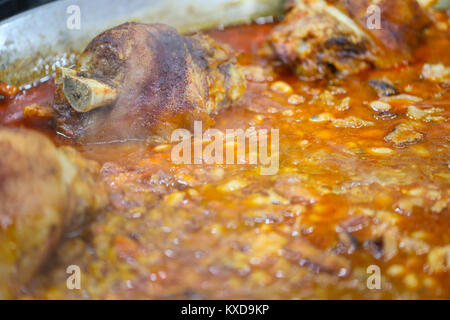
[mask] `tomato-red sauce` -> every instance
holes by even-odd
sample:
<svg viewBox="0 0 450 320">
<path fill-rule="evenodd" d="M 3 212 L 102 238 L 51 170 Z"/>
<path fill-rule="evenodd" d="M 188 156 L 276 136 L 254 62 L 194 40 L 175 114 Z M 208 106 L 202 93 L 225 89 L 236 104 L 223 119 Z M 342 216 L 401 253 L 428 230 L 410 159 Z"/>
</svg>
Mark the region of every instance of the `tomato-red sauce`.
<svg viewBox="0 0 450 320">
<path fill-rule="evenodd" d="M 449 108 L 450 98 L 449 85 L 424 79 L 421 75 L 424 63 L 450 65 L 450 38 L 444 32 L 435 32 L 418 51 L 411 64 L 391 70 L 373 70 L 341 80 L 310 82 L 302 81 L 275 68 L 256 54 L 273 25 L 249 25 L 208 32 L 212 37 L 229 44 L 241 53 L 240 63 L 268 70 L 261 79 L 251 80 L 246 94 L 241 102 L 216 117 L 216 129 L 276 128 L 280 130 L 280 167 L 276 175 L 262 177 L 255 165 L 176 165 L 170 162 L 170 146 L 138 143 L 104 145 L 74 146 L 87 157 L 97 160 L 103 165 L 102 173 L 111 193 L 111 206 L 75 237 L 66 239 L 46 267 L 27 289 L 24 298 L 276 298 L 389 299 L 393 298 L 428 299 L 450 298 L 450 218 L 448 207 L 450 192 Z M 54 86 L 51 81 L 0 102 L 0 123 L 9 126 L 25 126 L 45 133 L 59 145 L 72 143 L 54 132 L 49 121 L 25 120 L 20 111 L 29 103 L 52 105 Z M 416 97 L 421 101 L 391 100 L 389 113 L 382 114 L 373 110 L 369 105 L 380 98 L 368 84 L 369 79 L 389 80 L 401 93 Z M 401 123 L 411 125 L 423 138 L 405 147 L 397 147 L 385 139 Z M 66 266 L 77 264 L 83 271 L 82 290 L 72 291 L 66 288 Z M 377 289 L 368 285 L 370 266 L 380 267 L 381 287 Z M 426 110 L 435 109 L 428 120 L 413 118 L 410 105 Z M 255 71 L 249 67 L 249 79 Z"/>
</svg>

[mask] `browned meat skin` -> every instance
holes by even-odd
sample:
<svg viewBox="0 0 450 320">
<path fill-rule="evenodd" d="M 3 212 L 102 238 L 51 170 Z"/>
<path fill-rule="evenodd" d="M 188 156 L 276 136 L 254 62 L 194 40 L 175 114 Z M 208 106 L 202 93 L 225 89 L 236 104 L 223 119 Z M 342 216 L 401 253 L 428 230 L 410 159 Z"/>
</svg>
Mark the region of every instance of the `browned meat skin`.
<svg viewBox="0 0 450 320">
<path fill-rule="evenodd" d="M 98 210 L 106 204 L 106 191 L 98 175 L 99 167 L 96 163 L 84 159 L 73 149 L 68 147 L 56 148 L 48 138 L 32 131 L 2 128 L 0 132 L 0 284 L 0 299 L 14 297 L 21 286 L 27 283 L 44 262 L 59 240 L 64 231 L 75 231 L 88 217 L 88 213 Z"/>
<path fill-rule="evenodd" d="M 373 66 L 384 68 L 392 66 L 409 59 L 413 51 L 421 41 L 423 32 L 430 23 L 428 16 L 415 0 L 293 0 L 288 1 L 286 18 L 274 30 L 269 37 L 269 46 L 274 55 L 301 76 L 314 79 L 323 78 L 337 75 L 342 76 L 355 73 Z M 376 4 L 381 10 L 381 29 L 369 29 L 367 25 L 368 17 L 367 10 L 371 4 Z"/>
<path fill-rule="evenodd" d="M 83 113 L 77 112 L 70 108 L 61 89 L 56 107 L 58 129 L 67 135 L 75 138 L 82 142 L 105 142 L 130 139 L 145 139 L 156 136 L 164 138 L 168 137 L 173 130 L 179 128 L 191 128 L 194 120 L 202 120 L 205 127 L 212 123 L 212 116 L 221 109 L 229 106 L 241 96 L 246 88 L 246 81 L 243 73 L 237 63 L 235 54 L 229 46 L 218 43 L 206 35 L 182 36 L 171 27 L 159 24 L 126 23 L 102 33 L 90 43 L 80 57 L 76 68 L 77 76 L 92 79 L 105 84 L 119 92 L 118 98 L 112 106 Z"/>
</svg>

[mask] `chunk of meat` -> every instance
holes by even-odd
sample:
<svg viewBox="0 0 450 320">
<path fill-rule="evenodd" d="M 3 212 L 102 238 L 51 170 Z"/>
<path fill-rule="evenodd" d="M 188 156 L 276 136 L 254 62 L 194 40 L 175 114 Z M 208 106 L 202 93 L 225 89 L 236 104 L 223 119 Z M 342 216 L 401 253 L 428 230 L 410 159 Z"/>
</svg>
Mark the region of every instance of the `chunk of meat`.
<svg viewBox="0 0 450 320">
<path fill-rule="evenodd" d="M 430 23 L 429 17 L 415 0 L 381 0 L 376 2 L 377 9 L 372 12 L 367 9 L 375 3 L 370 0 L 293 0 L 288 1 L 286 18 L 273 31 L 269 37 L 269 44 L 275 56 L 292 69 L 298 74 L 307 78 L 323 78 L 337 74 L 343 76 L 361 71 L 372 66 L 381 67 L 393 66 L 410 58 L 413 51 L 420 42 L 423 32 Z M 376 25 L 376 18 L 378 8 L 380 12 L 380 26 Z"/>
<path fill-rule="evenodd" d="M 348 275 L 351 270 L 351 265 L 348 259 L 342 256 L 334 254 L 334 253 L 321 250 L 306 241 L 302 239 L 296 239 L 286 247 L 286 254 L 288 259 L 297 261 L 300 266 L 307 267 L 317 273 L 327 273 L 342 277 Z"/>
<path fill-rule="evenodd" d="M 373 126 L 374 124 L 373 122 L 364 120 L 353 116 L 349 116 L 349 117 L 342 119 L 334 119 L 333 121 L 333 125 L 338 128 L 360 128 L 369 126 Z"/>
<path fill-rule="evenodd" d="M 448 272 L 450 269 L 450 245 L 446 245 L 448 246 L 437 247 L 432 250 L 431 251 L 428 255 L 427 258 L 428 265 L 431 271 L 437 273 L 444 272 Z"/>
<path fill-rule="evenodd" d="M 44 106 L 33 103 L 32 105 L 26 106 L 23 110 L 23 115 L 26 117 L 51 118 L 54 116 L 54 112 L 52 108 L 49 106 Z"/>
<path fill-rule="evenodd" d="M 301 179 L 295 175 L 282 175 L 275 180 L 274 186 L 274 190 L 279 194 L 286 198 L 292 203 L 313 203 L 317 201 L 317 196 L 312 193 Z"/>
<path fill-rule="evenodd" d="M 385 137 L 385 141 L 392 143 L 395 147 L 399 147 L 399 148 L 407 146 L 418 142 L 423 139 L 423 134 L 414 130 L 412 126 L 405 124 L 401 124 L 396 126 L 394 130 Z"/>
<path fill-rule="evenodd" d="M 146 139 L 152 136 L 167 138 L 174 129 L 182 128 L 191 129 L 195 120 L 203 121 L 205 128 L 213 122 L 211 116 L 240 98 L 246 88 L 246 81 L 244 73 L 238 65 L 234 51 L 228 46 L 217 42 L 205 35 L 182 36 L 171 27 L 159 24 L 127 23 L 106 31 L 95 38 L 80 56 L 74 70 L 63 69 L 57 80 L 60 86 L 55 107 L 58 113 L 56 123 L 60 131 L 82 142 L 105 142 L 128 139 Z"/>
<path fill-rule="evenodd" d="M 439 117 L 439 113 L 445 112 L 443 108 L 430 107 L 432 108 L 423 108 L 417 107 L 413 105 L 409 105 L 407 110 L 408 110 L 407 114 L 408 118 L 415 120 L 420 120 L 428 122 L 433 121 L 444 121 L 445 119 L 444 117 L 440 116 Z"/>
<path fill-rule="evenodd" d="M 441 63 L 437 64 L 426 64 L 424 65 L 422 70 L 422 74 L 421 74 L 423 78 L 434 82 L 450 83 L 450 67 L 445 66 Z"/>
<path fill-rule="evenodd" d="M 74 149 L 67 147 L 57 149 L 46 137 L 31 131 L 30 130 L 0 129 L 0 273 L 0 298 L 9 298 L 14 297 L 18 289 L 27 282 L 42 265 L 60 238 L 64 231 L 75 231 L 88 217 L 89 213 L 99 209 L 105 205 L 107 197 L 98 175 L 99 167 L 96 163 L 83 159 Z"/>
<path fill-rule="evenodd" d="M 19 91 L 19 90 L 16 86 L 10 85 L 4 82 L 0 81 L 0 96 L 12 97 L 16 95 Z"/>
<path fill-rule="evenodd" d="M 380 97 L 385 96 L 389 96 L 398 95 L 399 91 L 391 84 L 385 81 L 376 79 L 370 79 L 368 82 L 371 87 L 374 88 Z"/>
</svg>

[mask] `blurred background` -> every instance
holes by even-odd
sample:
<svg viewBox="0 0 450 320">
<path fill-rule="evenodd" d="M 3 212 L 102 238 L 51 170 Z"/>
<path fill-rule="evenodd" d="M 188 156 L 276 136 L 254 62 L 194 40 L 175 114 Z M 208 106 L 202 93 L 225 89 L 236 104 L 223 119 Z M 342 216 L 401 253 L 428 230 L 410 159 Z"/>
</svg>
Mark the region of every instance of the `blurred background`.
<svg viewBox="0 0 450 320">
<path fill-rule="evenodd" d="M 9 17 L 26 10 L 40 5 L 55 1 L 56 0 L 0 0 L 0 20 L 2 20 Z"/>
<path fill-rule="evenodd" d="M 48 3 L 53 2 L 59 0 L 0 0 L 0 21 L 14 15 L 29 9 Z M 450 9 L 450 0 L 439 0 L 437 7 L 441 9 Z"/>
</svg>

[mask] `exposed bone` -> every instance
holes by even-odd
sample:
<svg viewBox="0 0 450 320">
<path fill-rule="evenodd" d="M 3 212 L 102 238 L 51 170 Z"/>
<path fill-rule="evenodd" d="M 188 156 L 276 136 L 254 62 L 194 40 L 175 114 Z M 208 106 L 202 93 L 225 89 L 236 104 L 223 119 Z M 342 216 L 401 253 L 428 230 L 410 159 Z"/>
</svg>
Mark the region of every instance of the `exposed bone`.
<svg viewBox="0 0 450 320">
<path fill-rule="evenodd" d="M 64 68 L 60 68 L 60 75 L 56 82 L 63 85 L 63 92 L 73 109 L 79 112 L 87 112 L 97 108 L 107 106 L 113 104 L 117 99 L 119 94 L 117 89 L 96 80 L 78 76 L 74 70 Z"/>
<path fill-rule="evenodd" d="M 100 143 L 131 140 L 170 139 L 173 130 L 184 128 L 191 130 L 196 120 L 203 122 L 205 128 L 213 124 L 213 117 L 221 110 L 229 107 L 243 95 L 247 84 L 245 76 L 236 58 L 236 52 L 229 46 L 219 42 L 206 35 L 198 34 L 190 36 L 181 35 L 172 27 L 160 24 L 147 24 L 130 22 L 105 31 L 93 39 L 81 54 L 72 70 L 63 70 L 59 74 L 57 93 L 55 97 L 55 124 L 59 132 L 82 143 Z M 114 102 L 114 93 L 106 98 L 102 91 L 97 103 L 96 91 L 86 79 L 94 79 L 117 90 L 119 97 Z M 113 105 L 88 112 L 75 112 L 74 109 L 85 111 L 94 106 L 101 106 L 113 101 Z M 72 92 L 88 96 L 85 101 L 75 101 L 83 98 L 70 96 Z"/>
</svg>

